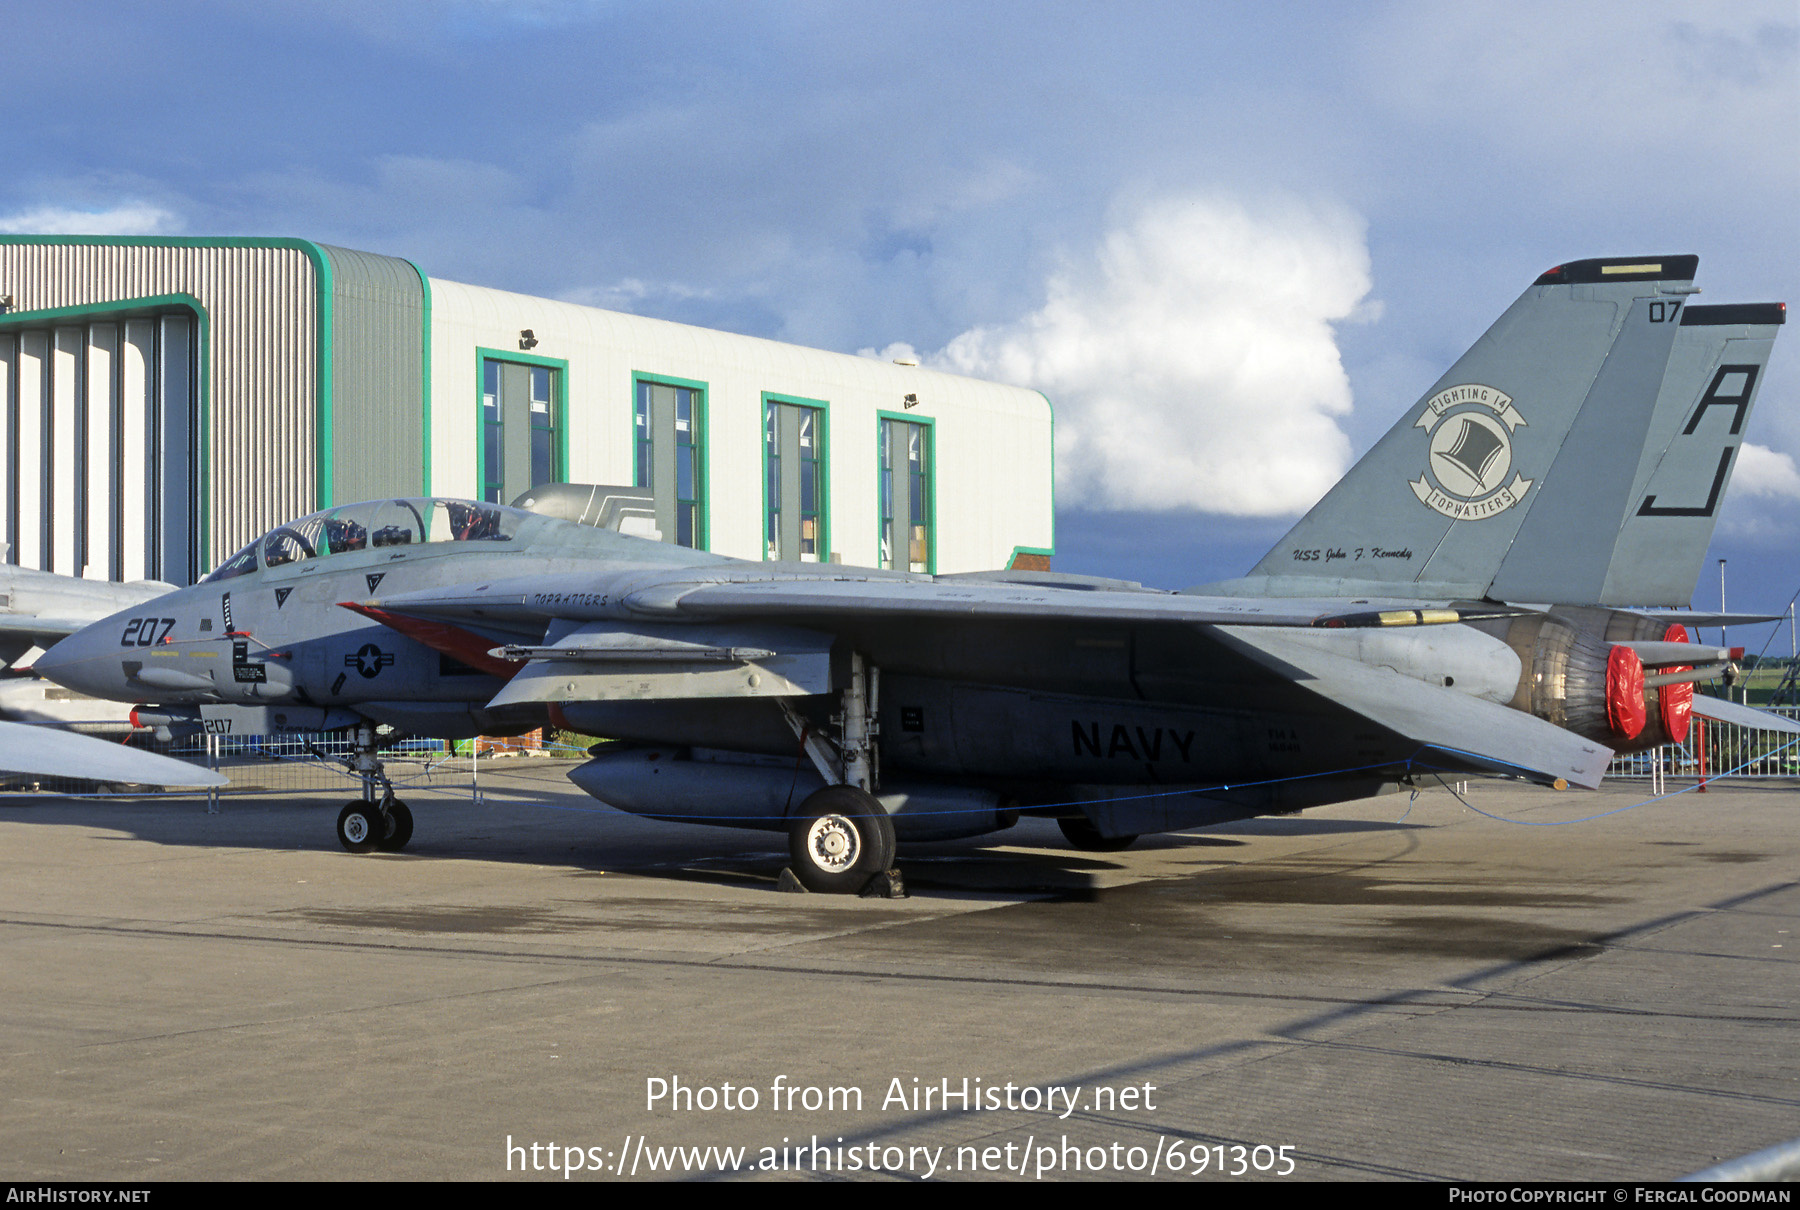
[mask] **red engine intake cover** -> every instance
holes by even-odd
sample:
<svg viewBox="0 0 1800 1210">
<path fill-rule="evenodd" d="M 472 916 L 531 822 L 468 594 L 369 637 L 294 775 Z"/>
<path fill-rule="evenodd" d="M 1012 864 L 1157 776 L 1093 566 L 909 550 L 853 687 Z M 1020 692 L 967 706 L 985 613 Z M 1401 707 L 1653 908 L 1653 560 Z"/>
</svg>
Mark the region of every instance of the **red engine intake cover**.
<svg viewBox="0 0 1800 1210">
<path fill-rule="evenodd" d="M 1608 723 L 1614 733 L 1626 739 L 1635 739 L 1642 731 L 1647 720 L 1645 704 L 1644 670 L 1640 658 L 1629 647 L 1613 646 L 1609 654 L 1606 678 L 1606 711 Z"/>
<path fill-rule="evenodd" d="M 1692 683 L 1663 685 L 1659 690 L 1659 710 L 1664 730 L 1672 742 L 1684 742 L 1690 728 L 1694 687 Z M 1687 643 L 1691 640 L 1685 626 L 1670 624 L 1662 641 Z M 1665 671 L 1691 671 L 1691 665 Z"/>
</svg>

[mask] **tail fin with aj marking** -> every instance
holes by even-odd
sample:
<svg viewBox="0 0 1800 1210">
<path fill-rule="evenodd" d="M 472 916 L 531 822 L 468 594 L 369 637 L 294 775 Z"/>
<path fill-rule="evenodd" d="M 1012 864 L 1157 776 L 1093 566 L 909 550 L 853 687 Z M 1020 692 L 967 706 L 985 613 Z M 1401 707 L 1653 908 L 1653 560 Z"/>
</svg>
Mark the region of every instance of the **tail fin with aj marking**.
<svg viewBox="0 0 1800 1210">
<path fill-rule="evenodd" d="M 1440 599 L 1493 596 L 1504 571 L 1514 583 L 1534 585 L 1579 562 L 1594 586 L 1574 599 L 1586 601 L 1598 593 L 1635 482 L 1697 266 L 1697 256 L 1681 255 L 1572 261 L 1544 273 L 1245 578 L 1207 589 L 1257 595 L 1360 595 Z M 1506 599 L 1567 601 L 1570 596 L 1523 593 Z M 1597 515 L 1598 533 L 1584 532 Z"/>
</svg>

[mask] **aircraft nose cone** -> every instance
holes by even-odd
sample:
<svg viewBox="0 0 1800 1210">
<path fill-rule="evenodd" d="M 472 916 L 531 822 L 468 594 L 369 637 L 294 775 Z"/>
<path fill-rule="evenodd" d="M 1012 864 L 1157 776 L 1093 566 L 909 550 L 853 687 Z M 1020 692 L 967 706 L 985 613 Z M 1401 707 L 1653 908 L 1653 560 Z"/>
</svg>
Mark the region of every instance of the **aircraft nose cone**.
<svg viewBox="0 0 1800 1210">
<path fill-rule="evenodd" d="M 33 662 L 31 671 L 62 686 L 94 697 L 119 698 L 124 690 L 124 677 L 115 640 L 108 642 L 108 637 L 96 633 L 98 626 L 92 626 L 62 639 Z"/>
</svg>

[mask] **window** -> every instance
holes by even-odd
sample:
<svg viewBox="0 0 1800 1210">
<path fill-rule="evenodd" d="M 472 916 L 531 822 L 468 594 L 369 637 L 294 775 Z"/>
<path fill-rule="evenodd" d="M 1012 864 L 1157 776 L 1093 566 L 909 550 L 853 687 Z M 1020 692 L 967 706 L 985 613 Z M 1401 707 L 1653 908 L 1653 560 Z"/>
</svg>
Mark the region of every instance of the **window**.
<svg viewBox="0 0 1800 1210">
<path fill-rule="evenodd" d="M 634 439 L 635 443 L 635 486 L 651 488 L 655 498 L 657 525 L 665 541 L 696 548 L 706 547 L 704 434 L 705 430 L 705 384 L 635 379 Z"/>
<path fill-rule="evenodd" d="M 504 489 L 503 421 L 500 406 L 499 382 L 501 362 L 491 359 L 482 359 L 482 436 L 481 440 L 482 482 L 481 499 L 490 502 L 500 502 Z"/>
<path fill-rule="evenodd" d="M 529 403 L 531 434 L 531 485 L 553 482 L 560 480 L 556 463 L 557 437 L 557 425 L 551 397 L 551 371 L 544 367 L 533 367 L 530 371 L 530 388 Z"/>
<path fill-rule="evenodd" d="M 567 476 L 562 424 L 562 398 L 566 364 L 545 359 L 523 362 L 504 357 L 485 355 L 481 357 L 480 441 L 479 445 L 481 498 L 487 502 L 506 503 L 538 484 L 561 481 Z"/>
<path fill-rule="evenodd" d="M 931 422 L 916 422 L 883 416 L 880 422 L 880 567 L 925 572 L 934 571 L 933 523 L 934 504 L 931 476 Z"/>
<path fill-rule="evenodd" d="M 768 398 L 765 403 L 765 558 L 792 561 L 821 562 L 826 559 L 825 509 L 824 408 Z"/>
</svg>

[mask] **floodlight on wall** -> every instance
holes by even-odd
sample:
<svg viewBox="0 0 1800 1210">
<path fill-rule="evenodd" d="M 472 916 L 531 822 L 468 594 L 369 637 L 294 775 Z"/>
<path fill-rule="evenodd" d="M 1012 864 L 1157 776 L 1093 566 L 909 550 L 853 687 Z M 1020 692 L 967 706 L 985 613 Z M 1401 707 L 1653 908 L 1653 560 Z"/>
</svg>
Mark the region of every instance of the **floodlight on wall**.
<svg viewBox="0 0 1800 1210">
<path fill-rule="evenodd" d="M 520 350 L 527 351 L 535 347 L 538 343 L 532 329 L 525 329 L 520 331 L 519 346 Z"/>
<path fill-rule="evenodd" d="M 905 409 L 910 409 L 918 405 L 919 400 L 916 394 L 909 393 L 903 396 L 903 405 Z"/>
<path fill-rule="evenodd" d="M 11 294 L 0 295 L 0 312 L 6 312 L 12 310 L 14 306 L 14 296 Z"/>
</svg>

